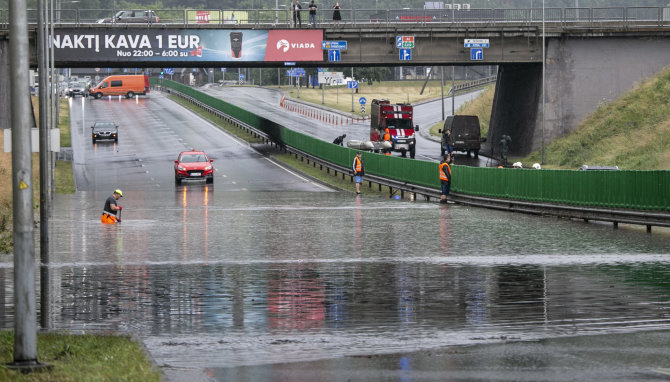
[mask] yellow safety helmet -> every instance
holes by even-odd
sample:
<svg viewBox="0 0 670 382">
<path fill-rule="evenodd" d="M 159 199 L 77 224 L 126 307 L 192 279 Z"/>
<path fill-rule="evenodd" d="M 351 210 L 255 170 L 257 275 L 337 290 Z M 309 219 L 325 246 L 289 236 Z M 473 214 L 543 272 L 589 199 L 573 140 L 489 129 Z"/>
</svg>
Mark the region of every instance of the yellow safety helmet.
<svg viewBox="0 0 670 382">
<path fill-rule="evenodd" d="M 122 192 L 120 189 L 117 189 L 113 192 L 120 195 L 120 197 L 123 197 L 123 193 Z"/>
</svg>

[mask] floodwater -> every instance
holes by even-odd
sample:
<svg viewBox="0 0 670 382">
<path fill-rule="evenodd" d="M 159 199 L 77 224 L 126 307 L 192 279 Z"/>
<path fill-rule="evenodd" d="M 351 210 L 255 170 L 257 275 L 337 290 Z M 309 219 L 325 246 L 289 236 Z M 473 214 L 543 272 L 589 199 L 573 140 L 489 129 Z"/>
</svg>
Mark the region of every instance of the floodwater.
<svg viewBox="0 0 670 382">
<path fill-rule="evenodd" d="M 459 345 L 495 344 L 513 340 L 531 340 L 578 335 L 640 332 L 668 328 L 670 301 L 670 236 L 637 229 L 572 221 L 468 207 L 329 192 L 235 192 L 193 183 L 168 191 L 124 190 L 122 224 L 113 227 L 99 224 L 101 205 L 108 195 L 92 191 L 57 196 L 51 226 L 51 261 L 48 267 L 49 329 L 112 330 L 135 333 L 171 380 L 179 380 L 186 372 L 206 370 L 213 379 L 217 370 L 303 361 L 336 360 L 348 356 L 389 354 Z M 0 327 L 13 328 L 12 255 L 1 255 L 0 260 Z"/>
</svg>

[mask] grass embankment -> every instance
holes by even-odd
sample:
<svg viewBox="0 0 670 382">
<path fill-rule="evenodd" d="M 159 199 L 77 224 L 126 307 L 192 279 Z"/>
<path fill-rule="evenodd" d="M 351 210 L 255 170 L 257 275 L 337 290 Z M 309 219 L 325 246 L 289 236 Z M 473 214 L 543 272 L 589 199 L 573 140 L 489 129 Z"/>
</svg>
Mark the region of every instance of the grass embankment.
<svg viewBox="0 0 670 382">
<path fill-rule="evenodd" d="M 354 113 L 360 115 L 359 97 L 365 97 L 367 101 L 365 115 L 369 115 L 371 99 L 387 99 L 392 103 L 410 103 L 414 104 L 418 102 L 441 97 L 440 81 L 431 80 L 426 84 L 423 94 L 419 94 L 425 81 L 396 81 L 374 82 L 371 86 L 363 82 L 359 82 L 358 94 L 354 89 L 353 101 Z M 345 112 L 350 113 L 352 108 L 352 94 L 351 89 L 347 89 L 346 86 L 326 87 L 323 92 L 324 106 Z M 322 105 L 322 90 L 318 88 L 301 88 L 299 99 L 306 102 Z M 298 99 L 297 89 L 292 89 L 289 94 L 291 98 Z M 451 86 L 451 82 L 444 89 L 445 98 Z"/>
<path fill-rule="evenodd" d="M 657 75 L 650 78 L 613 101 L 601 103 L 573 132 L 550 143 L 545 148 L 545 168 L 562 169 L 577 169 L 584 164 L 618 166 L 622 169 L 637 170 L 670 170 L 670 66 Z M 492 88 L 459 110 L 457 114 L 474 114 L 479 116 L 482 122 L 486 116 L 487 128 L 493 101 Z M 541 149 L 523 158 L 513 158 L 524 163 L 541 162 Z"/>
<path fill-rule="evenodd" d="M 334 171 L 327 172 L 325 168 L 321 169 L 312 162 L 308 163 L 297 158 L 293 155 L 285 153 L 275 152 L 271 156 L 278 161 L 286 165 L 299 171 L 307 176 L 329 185 L 337 189 L 354 192 L 355 186 L 348 175 L 343 179 L 341 173 L 335 174 Z M 262 139 L 253 136 L 227 122 L 223 119 L 206 112 L 191 103 L 184 100 L 177 96 L 169 96 L 172 100 L 215 124 L 224 130 L 250 143 L 263 143 Z M 364 183 L 361 192 L 364 195 L 369 195 L 386 196 L 390 195 L 390 191 L 388 187 L 384 186 L 379 190 L 378 186 L 371 188 L 368 183 Z"/>
<path fill-rule="evenodd" d="M 670 170 L 670 66 L 657 75 L 646 80 L 635 88 L 613 101 L 600 104 L 598 108 L 581 123 L 575 131 L 550 143 L 545 149 L 547 168 L 577 169 L 584 164 L 618 166 L 622 169 L 647 170 Z M 537 151 L 523 159 L 524 163 L 540 162 L 541 158 L 541 151 Z"/>
<path fill-rule="evenodd" d="M 0 331 L 0 381 L 47 381 L 51 382 L 68 381 L 161 381 L 160 373 L 153 369 L 151 363 L 144 354 L 141 347 L 127 336 L 103 335 L 74 335 L 62 333 L 41 333 L 37 335 L 38 362 L 50 364 L 51 369 L 27 374 L 23 374 L 19 371 L 7 369 L 4 365 L 13 362 L 14 353 L 13 348 L 14 344 L 13 331 Z"/>
<path fill-rule="evenodd" d="M 12 208 L 12 166 L 11 153 L 0 152 L 0 253 L 9 253 L 13 251 L 12 240 L 12 217 L 13 213 Z M 70 162 L 56 161 L 55 178 L 56 193 L 72 193 L 75 191 L 71 164 Z M 70 147 L 70 130 L 69 109 L 67 100 L 61 100 L 59 107 L 60 118 L 59 123 L 61 147 Z M 33 175 L 33 197 L 36 208 L 39 206 L 39 153 L 32 153 Z M 33 109 L 35 116 L 35 120 L 39 122 L 39 109 L 36 97 L 32 97 L 33 101 Z M 4 145 L 4 131 L 0 131 L 0 145 Z"/>
<path fill-rule="evenodd" d="M 456 115 L 477 115 L 480 121 L 481 133 L 481 137 L 486 137 L 488 133 L 490 122 L 490 118 L 493 100 L 495 92 L 495 85 L 487 85 L 481 94 L 476 98 L 466 102 L 458 109 L 455 112 Z M 432 135 L 439 136 L 438 129 L 442 129 L 444 122 L 443 121 L 434 125 L 430 128 L 430 134 Z"/>
</svg>

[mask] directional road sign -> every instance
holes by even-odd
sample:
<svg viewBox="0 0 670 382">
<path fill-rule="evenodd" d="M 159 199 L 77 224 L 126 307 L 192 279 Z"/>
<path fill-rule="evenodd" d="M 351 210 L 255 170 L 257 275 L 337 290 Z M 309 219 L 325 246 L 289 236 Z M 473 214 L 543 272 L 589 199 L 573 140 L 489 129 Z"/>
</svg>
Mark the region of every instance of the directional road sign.
<svg viewBox="0 0 670 382">
<path fill-rule="evenodd" d="M 173 75 L 174 73 L 174 68 L 164 68 L 164 74 L 169 75 Z"/>
<path fill-rule="evenodd" d="M 467 47 L 474 48 L 489 48 L 489 39 L 465 39 L 464 42 L 464 47 L 469 48 Z"/>
<path fill-rule="evenodd" d="M 471 48 L 470 57 L 471 60 L 475 61 L 479 61 L 483 60 L 483 48 Z"/>
<path fill-rule="evenodd" d="M 339 62 L 341 58 L 340 51 L 340 50 L 335 49 L 332 49 L 328 50 L 328 57 L 329 61 L 334 62 Z"/>
<path fill-rule="evenodd" d="M 365 105 L 366 103 L 366 99 L 365 97 L 361 97 L 359 98 L 359 102 L 361 105 Z"/>
<path fill-rule="evenodd" d="M 411 60 L 411 49 L 399 49 L 399 59 L 405 61 L 407 61 Z"/>
<path fill-rule="evenodd" d="M 335 49 L 340 50 L 347 50 L 347 41 L 322 41 L 322 49 L 325 50 Z"/>
<path fill-rule="evenodd" d="M 347 84 L 347 88 L 357 89 L 358 87 L 358 81 L 348 81 Z"/>
</svg>

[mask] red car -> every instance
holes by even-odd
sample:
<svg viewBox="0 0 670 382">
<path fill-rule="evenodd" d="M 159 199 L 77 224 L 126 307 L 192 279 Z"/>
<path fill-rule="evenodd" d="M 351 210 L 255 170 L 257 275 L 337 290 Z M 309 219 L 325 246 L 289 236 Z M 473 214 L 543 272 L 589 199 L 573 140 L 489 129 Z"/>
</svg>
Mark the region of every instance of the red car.
<svg viewBox="0 0 670 382">
<path fill-rule="evenodd" d="M 183 179 L 205 179 L 207 183 L 213 183 L 214 170 L 212 165 L 213 159 L 209 159 L 204 151 L 197 151 L 185 151 L 180 153 L 177 160 L 174 161 L 175 177 L 175 183 L 180 185 Z"/>
</svg>

